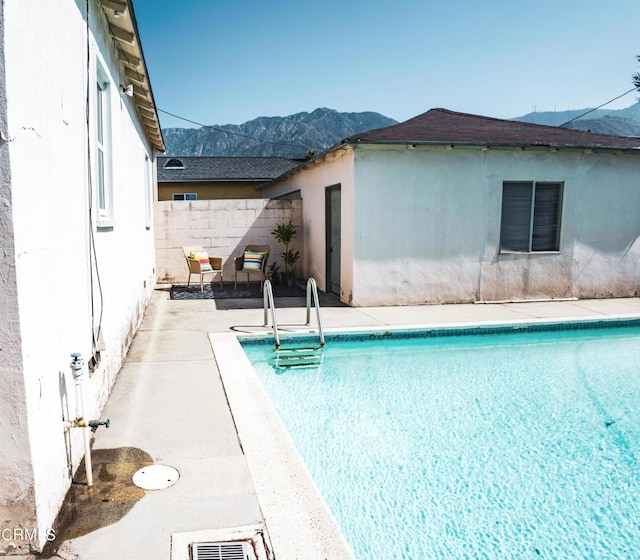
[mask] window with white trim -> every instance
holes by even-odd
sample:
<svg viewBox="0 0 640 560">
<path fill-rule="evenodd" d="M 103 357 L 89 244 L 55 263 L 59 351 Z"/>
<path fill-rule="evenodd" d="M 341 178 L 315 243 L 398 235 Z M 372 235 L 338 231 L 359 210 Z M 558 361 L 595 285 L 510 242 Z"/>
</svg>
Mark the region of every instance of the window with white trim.
<svg viewBox="0 0 640 560">
<path fill-rule="evenodd" d="M 100 62 L 96 59 L 95 114 L 94 143 L 95 165 L 95 188 L 97 203 L 98 225 L 110 225 L 113 219 L 113 196 L 111 170 L 111 146 L 110 107 L 111 85 L 106 72 Z"/>
<path fill-rule="evenodd" d="M 172 196 L 172 200 L 176 201 L 181 200 L 197 200 L 197 193 L 173 193 Z"/>
<path fill-rule="evenodd" d="M 518 182 L 503 182 L 500 245 L 500 253 L 559 252 L 563 184 L 559 182 Z"/>
</svg>

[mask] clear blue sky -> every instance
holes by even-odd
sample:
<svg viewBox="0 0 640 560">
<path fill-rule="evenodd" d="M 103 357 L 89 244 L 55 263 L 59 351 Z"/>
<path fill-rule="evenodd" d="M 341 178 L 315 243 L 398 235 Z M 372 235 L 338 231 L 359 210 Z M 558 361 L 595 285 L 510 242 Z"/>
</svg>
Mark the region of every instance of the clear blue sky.
<svg viewBox="0 0 640 560">
<path fill-rule="evenodd" d="M 350 112 L 375 111 L 402 121 L 436 107 L 500 118 L 516 117 L 535 110 L 548 111 L 594 107 L 632 88 L 631 75 L 640 70 L 638 31 L 640 4 L 639 0 L 444 0 L 347 0 L 343 2 L 305 2 L 282 0 L 133 0 L 157 108 L 209 125 L 239 124 L 260 116 L 284 116 L 321 107 Z M 632 92 L 607 108 L 626 108 L 637 101 L 639 94 Z M 162 127 L 194 126 L 160 113 Z"/>
</svg>

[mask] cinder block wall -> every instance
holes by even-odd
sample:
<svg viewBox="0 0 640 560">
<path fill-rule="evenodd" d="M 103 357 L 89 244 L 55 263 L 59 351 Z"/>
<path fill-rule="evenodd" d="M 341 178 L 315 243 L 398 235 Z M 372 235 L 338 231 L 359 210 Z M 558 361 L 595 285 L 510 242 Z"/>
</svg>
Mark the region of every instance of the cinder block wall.
<svg viewBox="0 0 640 560">
<path fill-rule="evenodd" d="M 225 281 L 233 281 L 233 257 L 242 255 L 246 244 L 265 244 L 271 247 L 269 264 L 277 260 L 282 271 L 283 267 L 280 257 L 283 248 L 270 233 L 277 225 L 290 220 L 297 226 L 297 234 L 291 248 L 303 254 L 302 200 L 238 199 L 220 200 L 176 201 L 158 201 L 154 205 L 156 252 L 156 274 L 158 283 L 187 283 L 187 269 L 182 250 L 183 246 L 200 245 L 212 256 L 219 256 L 224 258 L 223 270 Z"/>
</svg>

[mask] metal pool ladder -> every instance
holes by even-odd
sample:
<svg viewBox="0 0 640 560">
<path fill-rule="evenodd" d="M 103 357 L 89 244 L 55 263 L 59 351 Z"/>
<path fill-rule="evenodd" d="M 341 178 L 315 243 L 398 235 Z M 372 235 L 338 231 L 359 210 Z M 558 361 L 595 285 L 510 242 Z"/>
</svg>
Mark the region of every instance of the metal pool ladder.
<svg viewBox="0 0 640 560">
<path fill-rule="evenodd" d="M 325 346 L 325 342 L 322 321 L 320 311 L 320 306 L 316 282 L 314 278 L 310 277 L 307 282 L 306 291 L 306 325 L 310 325 L 310 313 L 312 298 L 313 297 L 316 313 L 321 348 Z"/>
<path fill-rule="evenodd" d="M 280 348 L 280 343 L 274 302 L 272 286 L 270 280 L 266 279 L 264 282 L 263 289 L 264 315 L 264 326 L 268 326 L 268 309 L 271 308 L 272 324 L 273 332 L 276 350 Z"/>
<path fill-rule="evenodd" d="M 275 365 L 276 369 L 319 366 L 322 362 L 322 351 L 325 345 L 325 341 L 316 282 L 312 276 L 307 282 L 306 295 L 306 325 L 310 325 L 312 299 L 316 310 L 320 346 L 281 348 L 275 307 L 271 282 L 265 279 L 263 292 L 264 308 L 264 326 L 268 326 L 270 308 L 275 347 Z"/>
</svg>

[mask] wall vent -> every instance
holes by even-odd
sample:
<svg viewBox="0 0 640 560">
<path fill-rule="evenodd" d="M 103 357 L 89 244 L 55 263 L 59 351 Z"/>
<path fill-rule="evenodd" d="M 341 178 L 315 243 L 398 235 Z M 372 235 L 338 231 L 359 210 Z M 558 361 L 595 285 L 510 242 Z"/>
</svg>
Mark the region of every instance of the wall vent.
<svg viewBox="0 0 640 560">
<path fill-rule="evenodd" d="M 191 560 L 255 560 L 255 556 L 252 548 L 247 541 L 231 541 L 227 542 L 210 542 L 192 543 L 190 547 L 191 549 Z"/>
</svg>

